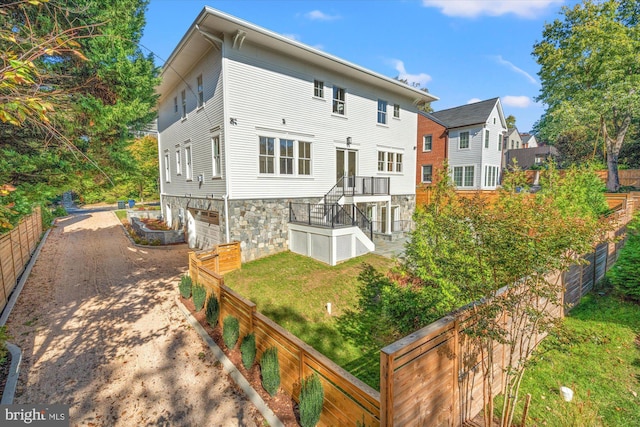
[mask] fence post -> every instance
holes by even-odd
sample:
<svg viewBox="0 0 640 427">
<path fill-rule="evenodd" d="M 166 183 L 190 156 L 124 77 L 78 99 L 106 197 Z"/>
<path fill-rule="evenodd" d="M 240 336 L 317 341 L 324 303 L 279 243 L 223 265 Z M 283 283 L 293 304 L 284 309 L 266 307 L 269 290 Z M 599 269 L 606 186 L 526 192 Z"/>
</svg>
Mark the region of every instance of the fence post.
<svg viewBox="0 0 640 427">
<path fill-rule="evenodd" d="M 307 204 L 308 212 L 308 224 L 311 225 L 311 204 L 309 203 Z"/>
<path fill-rule="evenodd" d="M 460 420 L 461 415 L 460 406 L 459 364 L 459 321 L 457 317 L 454 319 L 453 340 L 453 373 L 452 378 L 453 384 L 452 403 L 451 401 L 452 415 L 452 420 Z M 461 421 L 459 425 L 463 425 Z"/>
<path fill-rule="evenodd" d="M 380 427 L 393 427 L 393 402 L 394 398 L 393 393 L 393 356 L 385 353 L 381 350 L 380 355 Z"/>
</svg>

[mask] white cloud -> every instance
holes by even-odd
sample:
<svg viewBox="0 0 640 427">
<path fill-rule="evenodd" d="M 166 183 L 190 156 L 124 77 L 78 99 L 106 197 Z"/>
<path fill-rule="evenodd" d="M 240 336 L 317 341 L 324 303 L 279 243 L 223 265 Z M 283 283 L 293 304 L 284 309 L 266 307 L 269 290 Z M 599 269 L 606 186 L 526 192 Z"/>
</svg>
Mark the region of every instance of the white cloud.
<svg viewBox="0 0 640 427">
<path fill-rule="evenodd" d="M 477 98 L 472 98 L 468 100 L 467 103 L 468 104 L 476 103 L 481 101 L 481 99 Z"/>
<path fill-rule="evenodd" d="M 342 18 L 338 15 L 330 15 L 323 12 L 319 10 L 314 10 L 305 14 L 305 17 L 311 20 L 324 21 L 329 21 L 336 20 Z"/>
<path fill-rule="evenodd" d="M 493 57 L 499 65 L 503 65 L 515 72 L 522 75 L 533 84 L 540 86 L 538 81 L 528 73 L 515 65 L 509 61 L 503 59 L 501 55 L 496 55 L 498 56 Z"/>
<path fill-rule="evenodd" d="M 512 14 L 524 18 L 534 18 L 545 11 L 546 9 L 555 4 L 562 4 L 565 0 L 422 0 L 423 6 L 439 8 L 443 14 L 450 16 L 472 18 L 484 15 L 491 16 L 499 16 L 507 14 Z"/>
<path fill-rule="evenodd" d="M 532 99 L 527 96 L 512 96 L 508 95 L 501 98 L 502 99 L 502 103 L 506 106 L 517 108 L 527 108 L 533 104 Z"/>
<path fill-rule="evenodd" d="M 406 69 L 402 60 L 392 59 L 391 63 L 398 73 L 398 78 L 405 80 L 410 84 L 419 84 L 422 88 L 426 87 L 426 84 L 432 80 L 431 76 L 425 73 L 413 74 L 407 73 Z"/>
</svg>

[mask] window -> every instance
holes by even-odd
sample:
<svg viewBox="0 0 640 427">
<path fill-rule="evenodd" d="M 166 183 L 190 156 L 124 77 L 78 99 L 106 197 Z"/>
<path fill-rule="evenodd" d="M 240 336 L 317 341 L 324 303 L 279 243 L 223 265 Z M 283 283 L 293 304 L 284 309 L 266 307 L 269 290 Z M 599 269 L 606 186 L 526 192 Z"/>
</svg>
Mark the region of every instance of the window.
<svg viewBox="0 0 640 427">
<path fill-rule="evenodd" d="M 393 172 L 394 168 L 394 158 L 395 153 L 389 152 L 388 152 L 386 156 L 387 158 L 387 171 L 389 172 Z"/>
<path fill-rule="evenodd" d="M 259 167 L 259 172 L 263 174 L 275 174 L 274 168 L 275 156 L 274 148 L 275 142 L 275 138 L 265 137 L 260 137 L 260 144 Z"/>
<path fill-rule="evenodd" d="M 485 148 L 489 148 L 490 131 L 487 128 L 485 131 Z"/>
<path fill-rule="evenodd" d="M 536 155 L 535 158 L 534 162 L 538 165 L 543 163 L 544 157 L 540 155 Z"/>
<path fill-rule="evenodd" d="M 513 140 L 511 140 L 511 149 L 514 149 L 515 147 L 515 141 Z"/>
<path fill-rule="evenodd" d="M 472 187 L 474 184 L 474 166 L 465 166 L 464 169 L 464 186 L 467 187 Z"/>
<path fill-rule="evenodd" d="M 386 124 L 387 122 L 387 102 L 379 99 L 378 102 L 377 123 L 382 124 Z"/>
<path fill-rule="evenodd" d="M 403 154 L 399 153 L 380 151 L 378 151 L 378 172 L 394 172 L 401 173 L 403 169 L 402 164 Z"/>
<path fill-rule="evenodd" d="M 431 151 L 432 149 L 432 135 L 424 135 L 423 138 L 423 152 Z"/>
<path fill-rule="evenodd" d="M 182 105 L 181 115 L 182 119 L 185 119 L 187 114 L 186 95 L 186 90 L 182 90 L 181 95 L 181 107 Z"/>
<path fill-rule="evenodd" d="M 490 166 L 486 165 L 485 168 L 485 174 L 484 183 L 485 187 L 494 187 L 496 186 L 498 182 L 499 168 L 496 166 Z"/>
<path fill-rule="evenodd" d="M 178 113 L 178 100 L 177 96 L 175 97 L 174 98 L 174 113 Z"/>
<path fill-rule="evenodd" d="M 212 138 L 212 162 L 213 172 L 212 176 L 217 177 L 221 176 L 221 166 L 220 143 L 220 136 L 216 136 Z"/>
<path fill-rule="evenodd" d="M 469 147 L 469 133 L 468 131 L 466 132 L 460 132 L 459 139 L 459 149 L 468 149 Z"/>
<path fill-rule="evenodd" d="M 472 187 L 474 184 L 474 166 L 457 166 L 453 168 L 453 180 L 455 185 L 459 187 Z"/>
<path fill-rule="evenodd" d="M 400 108 L 399 104 L 394 104 L 393 115 L 394 118 L 399 118 L 400 116 Z"/>
<path fill-rule="evenodd" d="M 311 175 L 311 142 L 298 141 L 298 175 Z"/>
<path fill-rule="evenodd" d="M 280 139 L 280 145 L 279 162 L 280 166 L 279 173 L 282 175 L 293 175 L 294 153 L 293 154 L 294 140 L 285 139 Z"/>
<path fill-rule="evenodd" d="M 192 180 L 193 178 L 192 163 L 192 157 L 191 146 L 186 146 L 185 149 L 185 153 L 186 179 L 188 180 Z"/>
<path fill-rule="evenodd" d="M 177 175 L 181 175 L 182 173 L 181 154 L 181 150 L 178 148 L 175 153 L 176 157 L 176 173 Z"/>
<path fill-rule="evenodd" d="M 198 102 L 198 108 L 199 108 L 203 107 L 204 103 L 203 81 L 202 75 L 197 76 L 197 82 Z"/>
<path fill-rule="evenodd" d="M 425 183 L 431 183 L 432 181 L 432 175 L 433 169 L 432 165 L 422 165 L 422 182 Z"/>
<path fill-rule="evenodd" d="M 170 156 L 168 150 L 166 150 L 164 156 L 164 160 L 165 178 L 165 182 L 169 183 L 171 181 L 170 168 Z"/>
<path fill-rule="evenodd" d="M 502 135 L 498 135 L 498 143 L 497 148 L 498 146 L 498 151 L 502 151 L 502 139 L 503 139 Z"/>
<path fill-rule="evenodd" d="M 324 98 L 324 82 L 318 80 L 314 80 L 314 97 L 323 98 Z"/>
<path fill-rule="evenodd" d="M 344 115 L 345 113 L 345 94 L 346 92 L 344 88 L 333 86 L 333 113 Z"/>
</svg>

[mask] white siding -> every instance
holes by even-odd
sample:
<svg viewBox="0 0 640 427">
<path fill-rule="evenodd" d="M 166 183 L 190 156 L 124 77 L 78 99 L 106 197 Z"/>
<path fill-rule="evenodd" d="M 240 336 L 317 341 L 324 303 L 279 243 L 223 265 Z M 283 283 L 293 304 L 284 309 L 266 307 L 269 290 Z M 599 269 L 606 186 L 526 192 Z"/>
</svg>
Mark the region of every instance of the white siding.
<svg viewBox="0 0 640 427">
<path fill-rule="evenodd" d="M 226 132 L 227 152 L 229 156 L 230 197 L 234 199 L 289 197 L 320 197 L 332 188 L 336 180 L 336 147 L 346 148 L 347 136 L 352 138 L 351 149 L 358 150 L 358 176 L 391 176 L 391 194 L 413 194 L 415 190 L 414 178 L 415 174 L 415 137 L 417 130 L 417 119 L 410 99 L 400 99 L 397 95 L 378 91 L 347 76 L 337 75 L 329 70 L 313 68 L 297 61 L 245 42 L 241 51 L 227 47 L 226 71 L 227 99 L 227 120 L 236 119 L 236 125 L 227 125 Z M 312 176 L 267 176 L 259 174 L 259 139 L 260 135 L 308 141 L 312 143 Z M 403 172 L 399 174 L 383 174 L 377 172 L 377 147 L 389 147 L 394 151 L 403 153 Z M 335 85 L 346 89 L 346 113 L 344 117 L 332 114 L 332 89 Z M 389 102 L 387 125 L 377 125 L 377 98 L 383 98 Z M 313 98 L 313 79 L 324 81 L 324 99 Z M 392 117 L 394 102 L 401 105 L 400 119 Z"/>
<path fill-rule="evenodd" d="M 164 95 L 158 109 L 159 118 L 158 123 L 160 151 L 169 150 L 173 159 L 176 149 L 181 149 L 182 155 L 183 171 L 182 175 L 176 175 L 175 164 L 171 169 L 172 175 L 170 184 L 163 181 L 162 193 L 170 195 L 181 195 L 188 194 L 220 197 L 226 193 L 224 162 L 224 143 L 222 150 L 222 178 L 212 179 L 212 159 L 211 138 L 215 135 L 220 135 L 222 142 L 223 124 L 223 97 L 221 67 L 221 53 L 212 48 L 190 71 L 172 91 Z M 203 76 L 204 95 L 205 103 L 203 108 L 197 109 L 197 85 L 196 80 L 199 75 Z M 186 162 L 184 148 L 188 143 L 192 148 L 192 179 L 188 180 L 185 172 Z M 187 107 L 187 118 L 183 120 L 181 116 L 181 93 L 184 89 L 186 93 Z M 174 108 L 174 97 L 178 97 L 178 112 Z M 201 185 L 199 181 L 199 176 L 204 177 Z M 218 128 L 216 132 L 211 131 Z"/>
</svg>

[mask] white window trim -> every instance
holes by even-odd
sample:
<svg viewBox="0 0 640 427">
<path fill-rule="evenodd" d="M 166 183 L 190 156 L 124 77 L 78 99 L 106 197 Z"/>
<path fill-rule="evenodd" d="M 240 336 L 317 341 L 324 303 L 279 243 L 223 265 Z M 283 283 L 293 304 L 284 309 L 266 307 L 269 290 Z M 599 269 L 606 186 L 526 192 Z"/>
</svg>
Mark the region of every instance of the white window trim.
<svg viewBox="0 0 640 427">
<path fill-rule="evenodd" d="M 314 79 L 313 84 L 313 98 L 318 99 L 325 100 L 325 89 L 326 87 L 323 80 Z M 316 95 L 316 82 L 320 83 L 322 86 L 320 90 L 321 91 L 321 95 Z"/>
<path fill-rule="evenodd" d="M 196 78 L 197 96 L 197 109 L 199 110 L 203 108 L 204 108 L 205 104 L 204 95 L 204 84 L 203 75 L 201 74 Z"/>
<path fill-rule="evenodd" d="M 181 118 L 183 121 L 187 119 L 187 108 L 186 93 L 186 89 L 181 91 Z"/>
<path fill-rule="evenodd" d="M 187 181 L 193 181 L 193 155 L 191 141 L 185 141 L 185 173 Z"/>
<path fill-rule="evenodd" d="M 170 158 L 170 154 L 168 149 L 167 149 L 165 150 L 164 151 L 164 160 L 165 182 L 170 184 L 171 180 L 171 174 L 170 163 L 171 159 Z"/>
<path fill-rule="evenodd" d="M 420 174 L 421 172 L 421 182 L 424 183 L 432 183 L 433 181 L 433 165 L 431 164 L 427 164 L 425 165 L 421 165 Z M 431 180 L 426 181 L 425 179 L 424 181 L 424 168 L 428 166 L 429 167 L 431 167 Z"/>
<path fill-rule="evenodd" d="M 391 175 L 404 175 L 405 170 L 405 166 L 406 156 L 404 150 L 396 148 L 392 148 L 388 147 L 378 146 L 376 150 L 376 170 L 378 174 Z M 384 153 L 384 164 L 383 171 L 379 170 L 379 154 L 380 152 Z M 402 156 L 402 160 L 400 163 L 402 171 L 397 171 L 397 167 L 398 163 L 396 157 L 398 154 Z M 389 154 L 393 154 L 393 159 L 391 163 L 392 167 L 392 171 L 388 171 L 390 162 L 389 158 Z"/>
<path fill-rule="evenodd" d="M 397 104 L 393 104 L 393 118 L 399 120 L 401 117 L 400 112 L 401 114 L 401 109 L 400 105 L 396 103 Z M 396 113 L 397 110 L 397 115 Z"/>
<path fill-rule="evenodd" d="M 347 93 L 347 89 L 341 86 L 334 85 L 332 88 L 332 93 L 331 91 L 332 97 L 332 115 L 340 117 L 346 117 L 347 113 L 346 104 Z M 343 95 L 344 99 L 342 100 L 338 100 L 338 99 L 334 97 L 334 90 L 336 89 L 342 89 L 343 91 Z M 334 110 L 333 106 L 335 102 L 341 102 L 343 106 L 343 112 L 341 113 L 334 111 Z"/>
<path fill-rule="evenodd" d="M 211 142 L 212 164 L 212 178 L 222 178 L 222 150 L 220 134 L 219 133 L 211 136 Z M 216 166 L 216 162 L 214 142 L 217 138 L 218 144 L 218 157 L 217 168 Z"/>
<path fill-rule="evenodd" d="M 471 132 L 469 131 L 460 131 L 458 134 L 458 150 L 470 150 L 471 148 Z M 461 144 L 462 139 L 461 137 L 463 133 L 466 133 L 468 136 L 467 142 L 468 146 L 466 147 L 462 147 Z"/>
<path fill-rule="evenodd" d="M 297 178 L 308 179 L 313 178 L 314 170 L 314 142 L 312 137 L 308 136 L 298 136 L 294 134 L 290 134 L 284 135 L 266 131 L 262 131 L 256 134 L 257 148 L 256 153 L 258 161 L 257 168 L 257 175 L 262 178 L 283 178 L 292 179 Z M 270 138 L 274 138 L 274 156 L 273 154 L 274 169 L 274 173 L 264 173 L 260 172 L 260 137 Z M 293 166 L 292 164 L 293 174 L 288 174 L 280 173 L 280 139 L 293 140 Z M 310 156 L 309 163 L 310 174 L 300 174 L 299 169 L 299 142 L 310 143 Z"/>
<path fill-rule="evenodd" d="M 387 125 L 388 123 L 388 103 L 386 100 L 382 99 L 378 98 L 380 99 L 377 99 L 377 110 L 376 123 L 380 125 Z M 381 106 L 383 107 L 381 110 Z"/>
<path fill-rule="evenodd" d="M 450 176 L 454 184 L 458 188 L 471 188 L 475 187 L 476 183 L 476 175 L 475 164 L 465 164 L 461 165 L 450 165 Z M 474 171 L 473 181 L 472 185 L 465 185 L 466 177 L 466 171 L 468 167 L 472 167 Z M 454 172 L 455 168 L 462 168 L 462 180 L 461 185 L 456 185 L 454 178 Z"/>
<path fill-rule="evenodd" d="M 425 134 L 427 135 L 423 135 L 423 141 L 422 152 L 431 152 L 433 149 L 433 135 L 431 134 Z M 427 149 L 425 148 L 426 146 L 426 138 L 429 137 L 431 138 L 430 145 L 431 148 Z"/>
<path fill-rule="evenodd" d="M 182 159 L 181 150 L 180 146 L 176 146 L 176 152 L 175 150 L 176 158 L 175 156 L 176 164 L 176 175 L 178 175 L 178 176 L 182 175 Z"/>
</svg>

